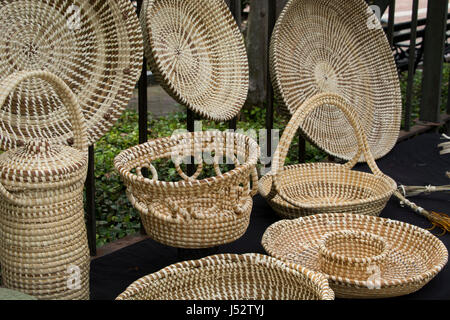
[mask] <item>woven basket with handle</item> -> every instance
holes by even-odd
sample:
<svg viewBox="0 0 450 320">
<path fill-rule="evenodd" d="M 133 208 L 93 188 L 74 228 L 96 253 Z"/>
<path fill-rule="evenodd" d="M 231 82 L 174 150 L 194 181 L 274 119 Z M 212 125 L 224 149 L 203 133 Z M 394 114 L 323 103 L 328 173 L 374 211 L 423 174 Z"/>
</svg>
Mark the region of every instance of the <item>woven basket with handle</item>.
<svg viewBox="0 0 450 320">
<path fill-rule="evenodd" d="M 76 97 L 62 79 L 47 71 L 21 71 L 10 75 L 1 81 L 0 90 L 0 106 L 17 93 L 23 84 L 35 81 L 44 82 L 51 87 L 67 110 L 74 133 L 73 147 L 61 144 L 54 144 L 42 139 L 28 141 L 25 146 L 9 150 L 0 155 L 0 261 L 3 284 L 8 288 L 20 291 L 40 299 L 89 299 L 89 269 L 90 261 L 84 216 L 83 191 L 87 170 L 87 153 L 88 143 L 84 119 Z"/>
<path fill-rule="evenodd" d="M 259 148 L 256 142 L 247 136 L 236 133 L 212 131 L 173 135 L 172 137 L 160 138 L 124 151 L 115 158 L 114 164 L 124 181 L 130 201 L 140 212 L 142 221 L 148 235 L 159 242 L 176 247 L 189 248 L 205 248 L 231 242 L 241 237 L 247 228 L 253 203 L 251 198 L 257 191 L 257 178 L 256 165 L 259 155 Z M 182 180 L 179 181 L 160 181 L 156 169 L 151 162 L 166 160 L 173 164 Z M 182 170 L 182 160 L 194 156 L 197 168 L 195 175 L 188 177 Z M 215 176 L 197 179 L 207 164 L 214 167 Z M 233 162 L 234 168 L 222 174 L 221 164 L 226 159 Z M 150 170 L 151 178 L 146 178 L 143 174 L 144 169 Z"/>
<path fill-rule="evenodd" d="M 308 100 L 297 109 L 284 131 L 274 156 L 271 171 L 259 181 L 259 191 L 267 200 L 273 209 L 282 217 L 291 218 L 320 213 L 336 213 L 341 212 L 371 215 L 378 215 L 382 210 L 396 188 L 396 183 L 379 170 L 369 150 L 365 136 L 359 124 L 357 114 L 342 97 L 336 94 L 322 93 Z M 300 164 L 283 167 L 284 162 L 292 140 L 299 126 L 303 124 L 311 113 L 320 108 L 334 108 L 340 110 L 349 121 L 345 124 L 354 129 L 358 143 L 358 150 L 354 155 L 352 160 L 343 165 L 330 163 L 316 163 Z M 373 174 L 365 173 L 351 170 L 362 154 L 364 155 Z"/>
<path fill-rule="evenodd" d="M 242 255 L 230 254 L 221 254 L 193 261 L 186 261 L 169 266 L 155 273 L 142 278 L 136 281 L 117 297 L 117 300 L 334 300 L 334 294 L 324 277 L 317 273 L 309 272 L 302 268 L 291 264 L 286 264 L 268 256 L 257 254 L 246 254 Z"/>
<path fill-rule="evenodd" d="M 144 0 L 143 9 L 140 16 L 144 37 L 145 52 L 152 71 L 160 84 L 173 98 L 183 105 L 207 118 L 220 121 L 232 119 L 237 115 L 246 100 L 249 83 L 249 75 L 247 55 L 243 37 L 229 9 L 223 0 L 185 0 L 181 1 L 163 0 Z"/>
</svg>

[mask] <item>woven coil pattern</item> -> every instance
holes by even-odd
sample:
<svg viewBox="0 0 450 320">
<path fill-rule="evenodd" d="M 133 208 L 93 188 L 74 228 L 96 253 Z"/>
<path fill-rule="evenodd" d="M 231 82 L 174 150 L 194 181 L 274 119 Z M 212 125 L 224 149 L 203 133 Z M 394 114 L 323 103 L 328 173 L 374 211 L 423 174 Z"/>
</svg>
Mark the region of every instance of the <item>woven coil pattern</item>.
<svg viewBox="0 0 450 320">
<path fill-rule="evenodd" d="M 17 71 L 47 70 L 60 77 L 76 95 L 81 106 L 86 123 L 89 143 L 92 144 L 108 131 L 118 118 L 128 103 L 142 68 L 143 42 L 138 19 L 130 0 L 45 0 L 41 1 L 31 0 L 14 1 L 10 0 L 0 0 L 0 61 L 0 80 Z M 74 131 L 71 127 L 66 108 L 52 86 L 42 80 L 33 78 L 23 83 L 0 109 L 0 148 L 5 150 L 24 145 L 27 141 L 39 138 L 49 141 L 66 144 L 72 140 Z"/>
<path fill-rule="evenodd" d="M 39 140 L 28 142 L 26 146 L 10 150 L 0 155 L 0 260 L 3 284 L 8 288 L 20 291 L 40 299 L 89 299 L 89 267 L 90 261 L 84 217 L 83 191 L 87 170 L 87 152 L 88 144 L 85 125 L 81 109 L 75 96 L 63 80 L 50 72 L 42 71 L 27 72 L 21 71 L 10 75 L 1 82 L 0 106 L 26 82 L 30 83 L 35 78 L 52 86 L 59 99 L 65 103 L 74 133 L 74 148 L 63 145 L 53 146 L 47 142 Z"/>
<path fill-rule="evenodd" d="M 259 192 L 280 216 L 288 218 L 296 218 L 308 215 L 322 213 L 337 213 L 341 212 L 371 215 L 379 215 L 396 188 L 396 183 L 379 170 L 369 150 L 368 144 L 355 112 L 342 96 L 331 93 L 323 93 L 315 96 L 306 101 L 294 114 L 284 131 L 274 155 L 271 171 L 259 181 Z M 299 164 L 283 167 L 291 142 L 299 126 L 303 125 L 314 111 L 325 106 L 329 108 L 334 108 L 347 119 L 345 126 L 352 128 L 357 140 L 358 150 L 350 161 L 343 165 L 330 163 Z M 362 154 L 364 155 L 373 174 L 365 173 L 351 170 Z"/>
<path fill-rule="evenodd" d="M 120 300 L 268 300 L 334 300 L 334 294 L 323 276 L 291 264 L 286 264 L 268 256 L 257 254 L 247 254 L 241 255 L 227 254 L 207 257 L 199 260 L 182 262 L 167 267 L 155 273 L 142 278 L 134 282 L 120 295 L 115 299 Z"/>
<path fill-rule="evenodd" d="M 368 276 L 367 272 L 372 266 L 381 272 L 385 272 L 384 265 L 387 253 L 387 246 L 383 238 L 377 236 L 366 232 L 358 232 L 350 230 L 342 230 L 344 231 L 333 232 L 325 235 L 319 247 L 320 270 L 326 274 L 337 276 L 344 278 L 352 278 L 362 281 L 367 280 Z"/>
<path fill-rule="evenodd" d="M 387 154 L 396 143 L 400 129 L 402 106 L 398 75 L 392 53 L 384 32 L 378 20 L 364 0 L 290 0 L 286 5 L 276 24 L 271 41 L 270 56 L 270 66 L 273 85 L 278 94 L 283 111 L 291 115 L 308 99 L 319 93 L 332 92 L 343 96 L 352 106 L 359 117 L 375 160 Z M 331 155 L 347 160 L 351 159 L 356 145 L 351 128 L 345 125 L 345 119 L 333 109 L 324 107 L 316 110 L 300 128 L 310 141 Z"/>
<path fill-rule="evenodd" d="M 306 269 L 322 273 L 328 278 L 330 285 L 337 297 L 346 298 L 377 298 L 401 296 L 417 291 L 429 282 L 446 265 L 448 258 L 448 252 L 444 244 L 428 231 L 406 223 L 378 217 L 338 213 L 340 214 L 322 214 L 300 218 L 293 220 L 282 220 L 270 226 L 263 235 L 262 244 L 268 254 L 283 261 L 300 265 Z M 324 238 L 331 233 L 341 233 L 345 231 L 370 243 L 371 249 L 359 250 L 350 249 L 351 238 L 341 242 L 346 243 L 347 250 L 343 249 L 344 245 L 330 245 L 330 249 L 336 254 L 329 260 L 332 265 L 328 267 L 334 273 L 339 272 L 335 267 L 349 261 L 350 255 L 354 259 L 360 256 L 359 262 L 369 263 L 366 273 L 366 278 L 361 281 L 362 271 L 354 266 L 354 272 L 346 271 L 347 277 L 329 274 L 322 271 L 323 256 L 320 249 L 324 244 Z M 382 253 L 380 258 L 374 259 L 380 251 L 375 252 L 375 248 L 380 248 L 380 241 L 384 242 L 387 250 L 385 258 Z M 348 257 L 338 262 L 338 254 L 343 254 Z M 347 263 L 348 269 L 353 266 Z"/>
<path fill-rule="evenodd" d="M 176 101 L 207 118 L 220 121 L 233 119 L 238 113 L 246 100 L 249 84 L 249 76 L 247 56 L 243 38 L 227 6 L 223 0 L 186 0 L 182 1 L 162 0 L 145 0 L 140 18 L 144 35 L 145 52 L 152 71 L 162 86 Z"/>
<path fill-rule="evenodd" d="M 247 228 L 253 203 L 252 196 L 256 194 L 257 178 L 256 164 L 259 156 L 259 148 L 256 142 L 247 136 L 236 133 L 213 131 L 186 133 L 158 139 L 136 146 L 124 151 L 117 156 L 114 163 L 126 186 L 129 199 L 141 214 L 141 218 L 148 235 L 159 242 L 176 247 L 191 248 L 205 248 L 231 242 L 241 237 Z M 159 181 L 156 168 L 151 163 L 164 159 L 173 162 L 181 180 L 174 182 Z M 193 176 L 189 177 L 182 171 L 182 160 L 194 157 L 197 170 Z M 214 167 L 215 176 L 197 180 L 207 163 Z M 233 170 L 222 173 L 220 163 L 225 163 L 226 158 L 234 164 Z M 150 173 L 150 178 L 145 178 L 141 172 L 146 168 Z"/>
</svg>

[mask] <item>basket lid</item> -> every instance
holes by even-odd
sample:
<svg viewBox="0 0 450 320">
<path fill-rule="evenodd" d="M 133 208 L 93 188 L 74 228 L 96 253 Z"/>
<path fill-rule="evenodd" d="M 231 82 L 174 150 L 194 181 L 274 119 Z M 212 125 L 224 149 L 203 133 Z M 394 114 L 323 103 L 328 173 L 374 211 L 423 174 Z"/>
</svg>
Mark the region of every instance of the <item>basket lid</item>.
<svg viewBox="0 0 450 320">
<path fill-rule="evenodd" d="M 87 165 L 87 154 L 77 149 L 68 146 L 57 144 L 51 144 L 47 141 L 41 140 L 33 140 L 28 142 L 25 146 L 10 150 L 0 155 L 0 178 L 5 181 L 16 182 L 27 182 L 36 183 L 49 181 L 54 182 L 66 180 L 71 175 L 85 169 Z"/>
</svg>

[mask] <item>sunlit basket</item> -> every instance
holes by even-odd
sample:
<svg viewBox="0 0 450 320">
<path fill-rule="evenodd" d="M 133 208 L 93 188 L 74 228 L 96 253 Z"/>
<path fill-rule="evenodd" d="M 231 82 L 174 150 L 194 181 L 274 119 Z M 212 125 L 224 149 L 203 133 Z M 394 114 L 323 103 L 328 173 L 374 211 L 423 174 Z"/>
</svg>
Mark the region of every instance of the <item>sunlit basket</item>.
<svg viewBox="0 0 450 320">
<path fill-rule="evenodd" d="M 271 41 L 270 58 L 272 82 L 280 100 L 280 104 L 285 112 L 293 114 L 301 104 L 318 93 L 333 92 L 343 96 L 355 111 L 368 138 L 369 147 L 375 159 L 379 159 L 388 153 L 396 144 L 400 129 L 402 109 L 402 102 L 398 75 L 391 48 L 379 20 L 364 0 L 289 0 L 276 23 Z M 313 113 L 300 128 L 313 143 L 330 154 L 341 159 L 350 160 L 353 156 L 355 141 L 351 128 L 345 125 L 345 118 L 334 109 L 320 109 Z"/>
<path fill-rule="evenodd" d="M 262 244 L 269 255 L 286 262 L 296 264 L 312 271 L 324 273 L 338 298 L 381 298 L 405 295 L 421 289 L 441 271 L 448 261 L 448 250 L 442 242 L 428 231 L 403 222 L 378 217 L 340 213 L 341 214 L 321 214 L 290 220 L 282 220 L 270 226 L 263 235 Z"/>
<path fill-rule="evenodd" d="M 8 150 L 0 155 L 0 260 L 3 285 L 8 288 L 20 291 L 40 299 L 89 299 L 89 272 L 90 260 L 84 215 L 83 192 L 88 163 L 88 144 L 85 125 L 81 109 L 75 96 L 62 79 L 47 71 L 22 71 L 14 73 L 0 81 L 0 107 L 22 87 L 23 83 L 43 82 L 52 87 L 55 94 L 66 108 L 74 133 L 73 147 L 40 139 L 29 141 L 25 146 Z"/>
<path fill-rule="evenodd" d="M 242 107 L 246 100 L 249 84 L 249 75 L 247 55 L 243 37 L 229 9 L 223 0 L 185 0 L 181 1 L 163 0 L 144 0 L 143 9 L 140 16 L 144 37 L 145 52 L 152 71 L 160 84 L 178 102 L 205 117 L 215 120 L 229 120 L 235 117 Z"/>
<path fill-rule="evenodd" d="M 212 131 L 173 135 L 172 137 L 160 138 L 124 151 L 117 156 L 114 163 L 126 186 L 129 199 L 141 214 L 142 222 L 149 236 L 166 245 L 185 248 L 205 248 L 231 242 L 241 237 L 248 227 L 253 202 L 251 197 L 256 194 L 257 184 L 256 164 L 259 157 L 259 148 L 256 142 L 247 136 L 236 133 Z M 182 180 L 174 182 L 159 181 L 156 169 L 151 163 L 159 159 L 172 160 L 176 169 Z M 189 177 L 182 171 L 181 161 L 192 156 L 196 159 L 197 170 L 193 176 Z M 215 176 L 197 180 L 207 163 L 214 167 Z M 222 174 L 220 164 L 225 158 L 234 163 L 235 168 Z M 151 178 L 145 178 L 142 173 L 144 167 L 150 170 Z"/>
<path fill-rule="evenodd" d="M 200 260 L 183 262 L 172 265 L 136 281 L 132 284 L 120 295 L 115 299 L 120 300 L 334 300 L 334 294 L 324 277 L 317 273 L 309 272 L 302 268 L 291 264 L 286 264 L 268 256 L 257 254 L 248 254 L 242 255 L 228 254 L 207 257 Z"/>
<path fill-rule="evenodd" d="M 47 70 L 53 73 L 63 80 L 76 95 L 81 106 L 86 123 L 89 143 L 92 144 L 105 134 L 118 119 L 130 100 L 136 83 L 141 73 L 143 56 L 143 40 L 138 18 L 131 0 L 35 0 L 7 1 L 1 0 L 0 5 L 0 80 L 17 71 Z M 46 82 L 38 79 L 31 79 L 20 86 L 16 92 L 2 107 L 0 114 L 0 149 L 4 150 L 24 145 L 27 141 L 39 138 L 49 141 L 66 144 L 73 139 L 73 132 L 67 112 L 60 98 Z"/>
<path fill-rule="evenodd" d="M 372 215 L 378 215 L 383 209 L 396 188 L 396 183 L 379 170 L 368 148 L 366 139 L 357 119 L 356 113 L 343 98 L 335 94 L 322 93 L 306 101 L 295 113 L 285 129 L 274 156 L 271 171 L 260 180 L 259 185 L 260 194 L 265 197 L 272 208 L 282 217 L 292 218 L 321 213 L 348 213 Z M 283 167 L 284 162 L 292 140 L 299 127 L 304 125 L 311 113 L 318 109 L 332 109 L 341 110 L 341 112 L 349 120 L 341 125 L 348 126 L 354 130 L 358 143 L 358 152 L 354 154 L 353 159 L 344 165 L 331 163 L 314 163 L 300 164 Z M 373 174 L 351 170 L 362 154 L 364 155 Z"/>
</svg>

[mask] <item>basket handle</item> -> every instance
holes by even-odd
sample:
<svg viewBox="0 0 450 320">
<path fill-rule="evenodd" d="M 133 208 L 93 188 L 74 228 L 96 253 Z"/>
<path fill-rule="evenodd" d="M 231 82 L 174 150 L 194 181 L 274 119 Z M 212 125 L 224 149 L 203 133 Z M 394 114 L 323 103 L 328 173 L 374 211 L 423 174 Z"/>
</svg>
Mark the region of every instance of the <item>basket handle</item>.
<svg viewBox="0 0 450 320">
<path fill-rule="evenodd" d="M 85 153 L 87 152 L 88 148 L 87 131 L 83 115 L 76 96 L 63 80 L 52 73 L 47 71 L 19 71 L 8 76 L 1 82 L 2 88 L 0 95 L 0 106 L 3 106 L 6 100 L 11 93 L 15 91 L 20 84 L 25 81 L 32 78 L 39 78 L 51 84 L 57 92 L 67 109 L 72 125 L 74 133 L 74 140 L 73 147 L 78 149 Z M 0 184 L 0 193 L 9 201 L 17 205 L 29 205 L 28 201 L 16 197 L 5 189 L 4 185 Z M 36 205 L 46 203 L 47 199 L 43 199 L 37 203 L 32 203 Z"/>
<path fill-rule="evenodd" d="M 297 131 L 300 125 L 313 110 L 324 105 L 333 105 L 340 109 L 344 114 L 353 128 L 358 142 L 358 151 L 350 161 L 343 165 L 345 167 L 350 170 L 356 165 L 362 154 L 365 156 L 365 159 L 374 175 L 382 177 L 385 176 L 378 167 L 370 151 L 366 137 L 360 125 L 357 115 L 351 106 L 346 102 L 344 98 L 337 94 L 331 93 L 321 93 L 309 99 L 298 108 L 292 117 L 283 133 L 273 159 L 271 170 L 269 174 L 273 176 L 273 182 L 272 187 L 275 188 L 275 192 L 281 196 L 285 200 L 293 205 L 300 206 L 301 204 L 291 199 L 282 192 L 277 183 L 278 177 L 283 170 L 284 164 L 291 142 Z"/>
</svg>

